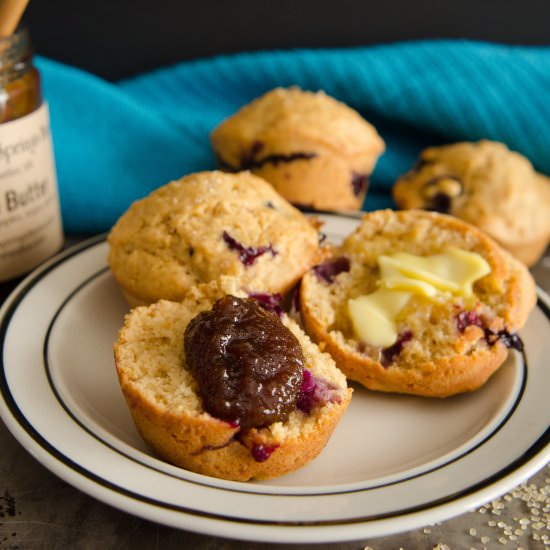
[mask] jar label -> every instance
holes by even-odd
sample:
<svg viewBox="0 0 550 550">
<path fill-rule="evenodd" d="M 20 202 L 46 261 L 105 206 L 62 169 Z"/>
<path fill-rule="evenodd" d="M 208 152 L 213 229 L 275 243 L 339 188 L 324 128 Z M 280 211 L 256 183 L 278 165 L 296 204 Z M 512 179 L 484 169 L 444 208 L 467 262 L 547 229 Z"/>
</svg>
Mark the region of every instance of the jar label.
<svg viewBox="0 0 550 550">
<path fill-rule="evenodd" d="M 29 271 L 61 248 L 63 241 L 63 237 L 55 168 L 47 104 L 43 103 L 41 107 L 30 114 L 16 120 L 0 124 L 0 282 Z"/>
</svg>

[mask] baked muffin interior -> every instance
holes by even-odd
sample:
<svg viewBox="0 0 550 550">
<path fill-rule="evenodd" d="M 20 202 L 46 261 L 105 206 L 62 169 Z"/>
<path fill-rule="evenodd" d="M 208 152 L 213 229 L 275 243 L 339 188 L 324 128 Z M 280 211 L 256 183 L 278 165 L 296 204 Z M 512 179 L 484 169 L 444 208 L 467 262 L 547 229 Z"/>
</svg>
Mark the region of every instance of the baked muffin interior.
<svg viewBox="0 0 550 550">
<path fill-rule="evenodd" d="M 358 230 L 348 237 L 335 252 L 335 258 L 309 271 L 301 283 L 301 309 L 306 327 L 336 359 L 338 365 L 349 377 L 363 382 L 374 389 L 430 394 L 430 374 L 445 376 L 447 366 L 454 362 L 461 362 L 460 377 L 476 372 L 475 366 L 468 371 L 467 362 L 491 364 L 489 370 L 502 362 L 508 348 L 521 346 L 516 332 L 524 323 L 535 301 L 534 283 L 526 269 L 487 237 L 476 229 L 448 216 L 418 211 L 399 212 L 381 211 L 366 215 Z M 381 259 L 389 258 L 390 264 L 396 258 L 413 257 L 420 265 L 452 256 L 454 251 L 459 256 L 466 256 L 482 269 L 461 292 L 450 288 L 451 281 L 437 282 L 435 287 L 418 278 L 412 280 L 401 273 L 388 280 L 392 285 L 397 279 L 397 286 L 389 290 L 382 276 Z M 384 297 L 385 303 L 380 322 L 389 322 L 393 331 L 393 338 L 380 340 L 369 338 L 369 331 L 377 334 L 379 327 L 371 314 L 381 312 L 377 302 L 367 311 L 373 324 L 366 326 L 366 337 L 361 337 L 350 309 L 356 303 L 367 302 L 382 291 L 394 296 Z M 424 369 L 423 380 L 412 381 L 409 389 L 404 378 L 392 386 L 391 379 L 395 370 L 401 370 L 399 377 L 408 371 L 414 379 Z M 452 380 L 456 373 L 448 371 L 448 386 L 433 390 L 433 394 L 454 392 Z M 386 381 L 379 386 L 368 379 L 367 372 L 372 368 Z M 479 385 L 480 381 L 470 380 L 467 386 Z M 408 276 L 412 268 L 405 264 Z"/>
</svg>

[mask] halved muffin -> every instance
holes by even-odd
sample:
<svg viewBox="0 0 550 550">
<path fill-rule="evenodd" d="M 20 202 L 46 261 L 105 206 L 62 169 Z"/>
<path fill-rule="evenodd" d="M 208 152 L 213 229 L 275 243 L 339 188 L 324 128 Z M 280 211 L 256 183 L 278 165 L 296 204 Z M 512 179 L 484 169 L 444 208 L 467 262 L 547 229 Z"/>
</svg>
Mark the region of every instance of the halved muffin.
<svg viewBox="0 0 550 550">
<path fill-rule="evenodd" d="M 322 451 L 352 397 L 345 378 L 329 355 L 322 352 L 288 316 L 264 310 L 255 298 L 240 297 L 235 281 L 224 279 L 223 284 L 213 283 L 192 288 L 181 302 L 161 301 L 151 305 L 138 307 L 127 315 L 114 348 L 116 366 L 121 388 L 140 434 L 159 456 L 174 464 L 199 473 L 231 480 L 268 479 L 290 472 L 306 464 Z"/>
<path fill-rule="evenodd" d="M 516 331 L 523 326 L 536 300 L 534 281 L 525 267 L 478 229 L 451 216 L 417 210 L 399 211 L 384 210 L 366 214 L 358 227 L 334 252 L 333 258 L 309 271 L 302 279 L 300 294 L 301 315 L 307 332 L 333 356 L 338 367 L 350 378 L 373 390 L 443 397 L 479 388 L 504 361 L 510 347 L 522 347 Z"/>
</svg>

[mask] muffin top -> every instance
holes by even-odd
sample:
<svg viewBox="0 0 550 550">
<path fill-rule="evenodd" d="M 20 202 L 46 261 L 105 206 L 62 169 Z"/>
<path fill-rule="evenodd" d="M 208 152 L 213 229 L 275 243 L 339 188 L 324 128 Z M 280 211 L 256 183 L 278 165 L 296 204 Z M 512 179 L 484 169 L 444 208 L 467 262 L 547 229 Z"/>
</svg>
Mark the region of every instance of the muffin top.
<svg viewBox="0 0 550 550">
<path fill-rule="evenodd" d="M 193 174 L 159 188 L 147 197 L 135 202 L 117 222 L 108 237 L 110 268 L 132 305 L 151 302 L 160 299 L 178 300 L 190 286 L 215 280 L 222 276 L 235 276 L 245 291 L 284 292 L 296 282 L 305 270 L 318 261 L 320 254 L 318 233 L 313 223 L 284 199 L 265 181 L 248 173 L 230 174 L 213 171 Z"/>
<path fill-rule="evenodd" d="M 423 151 L 415 167 L 397 181 L 393 189 L 393 197 L 400 208 L 421 208 L 451 214 L 481 228 L 507 248 L 525 245 L 534 240 L 550 238 L 550 180 L 534 170 L 528 159 L 510 150 L 502 143 L 483 140 L 476 143 L 464 142 L 438 147 L 429 148 Z"/>
<path fill-rule="evenodd" d="M 364 119 L 355 110 L 320 91 L 315 93 L 293 87 L 289 88 L 277 88 L 258 98 L 242 108 L 235 114 L 221 123 L 212 133 L 211 138 L 214 148 L 222 158 L 222 162 L 238 170 L 251 155 L 252 148 L 262 149 L 254 155 L 259 157 L 275 152 L 279 154 L 288 154 L 298 151 L 305 153 L 318 153 L 323 150 L 351 157 L 368 154 L 378 156 L 384 149 L 384 143 L 373 126 Z"/>
</svg>

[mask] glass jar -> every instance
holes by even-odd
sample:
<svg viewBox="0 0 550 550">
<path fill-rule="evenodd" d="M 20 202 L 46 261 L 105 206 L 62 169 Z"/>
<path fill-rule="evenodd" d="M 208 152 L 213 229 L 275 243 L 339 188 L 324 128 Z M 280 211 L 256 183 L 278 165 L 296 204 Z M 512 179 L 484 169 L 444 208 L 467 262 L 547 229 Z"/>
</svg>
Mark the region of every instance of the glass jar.
<svg viewBox="0 0 550 550">
<path fill-rule="evenodd" d="M 23 27 L 10 36 L 0 38 L 0 281 L 8 280 L 29 271 L 61 248 L 63 241 L 63 235 L 57 187 L 57 183 L 47 104 L 43 100 L 39 73 L 33 63 L 33 53 L 28 31 Z"/>
</svg>

